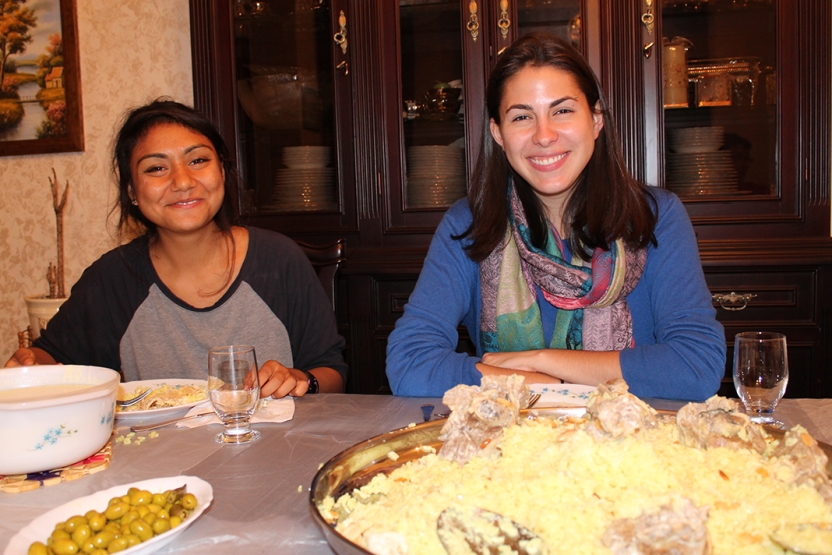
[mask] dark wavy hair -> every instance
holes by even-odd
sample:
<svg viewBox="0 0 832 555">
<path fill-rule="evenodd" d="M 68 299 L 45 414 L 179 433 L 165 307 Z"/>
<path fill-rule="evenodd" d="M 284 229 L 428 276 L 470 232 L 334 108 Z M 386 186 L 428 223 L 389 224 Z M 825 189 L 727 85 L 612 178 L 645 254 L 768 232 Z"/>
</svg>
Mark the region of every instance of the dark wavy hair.
<svg viewBox="0 0 832 555">
<path fill-rule="evenodd" d="M 130 161 L 137 143 L 148 134 L 158 124 L 175 124 L 180 125 L 204 136 L 210 141 L 219 158 L 224 171 L 224 197 L 221 207 L 213 219 L 223 233 L 230 235 L 232 226 L 237 223 L 238 213 L 236 194 L 238 183 L 238 176 L 236 166 L 231 158 L 227 145 L 213 123 L 195 109 L 167 98 L 159 98 L 145 105 L 132 109 L 127 113 L 114 141 L 113 152 L 113 169 L 119 191 L 118 197 L 111 211 L 119 213 L 118 228 L 118 235 L 120 242 L 125 235 L 134 230 L 137 223 L 143 229 L 145 237 L 149 239 L 155 238 L 157 234 L 156 226 L 142 214 L 138 206 L 131 204 L 134 196 Z"/>
<path fill-rule="evenodd" d="M 470 241 L 466 249 L 470 258 L 478 263 L 484 260 L 503 240 L 508 219 L 507 191 L 510 177 L 513 181 L 526 212 L 532 244 L 543 250 L 547 240 L 548 222 L 542 204 L 530 185 L 512 169 L 504 152 L 494 140 L 489 129 L 490 118 L 500 124 L 500 108 L 508 81 L 526 67 L 551 67 L 571 74 L 592 109 L 599 105 L 604 124 L 595 143 L 594 152 L 574 186 L 564 210 L 564 223 L 571 231 L 569 239 L 571 251 L 587 260 L 595 248 L 608 249 L 610 244 L 620 238 L 632 246 L 642 248 L 655 241 L 656 214 L 653 209 L 654 202 L 646 185 L 634 179 L 626 169 L 613 124 L 598 79 L 580 52 L 564 41 L 549 33 L 531 33 L 520 38 L 503 52 L 489 78 L 486 93 L 485 127 L 479 154 L 468 196 L 469 205 L 473 215 L 473 223 L 460 238 L 468 237 Z"/>
</svg>

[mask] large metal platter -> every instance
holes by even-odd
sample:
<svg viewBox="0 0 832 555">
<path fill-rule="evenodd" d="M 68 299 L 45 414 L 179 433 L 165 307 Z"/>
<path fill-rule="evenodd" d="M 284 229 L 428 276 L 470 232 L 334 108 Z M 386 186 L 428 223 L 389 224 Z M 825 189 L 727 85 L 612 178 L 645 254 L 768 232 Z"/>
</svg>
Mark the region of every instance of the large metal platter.
<svg viewBox="0 0 832 555">
<path fill-rule="evenodd" d="M 339 555 L 372 555 L 372 553 L 352 542 L 333 528 L 318 511 L 317 506 L 326 496 L 338 497 L 366 484 L 378 473 L 389 473 L 401 465 L 424 456 L 423 446 L 430 446 L 438 451 L 443 443 L 438 438 L 446 419 L 440 419 L 390 431 L 359 443 L 335 456 L 322 466 L 313 479 L 310 494 L 311 515 L 322 531 L 332 549 Z M 530 413 L 549 418 L 557 418 L 565 416 L 582 416 L 586 410 L 581 407 L 565 408 L 541 408 L 521 411 L 521 417 L 529 417 Z M 820 447 L 828 456 L 827 473 L 832 475 L 832 446 L 819 442 Z M 779 440 L 785 432 L 767 426 L 767 433 Z M 399 457 L 394 461 L 387 455 L 394 451 Z M 675 414 L 675 411 L 659 410 L 658 413 Z"/>
</svg>

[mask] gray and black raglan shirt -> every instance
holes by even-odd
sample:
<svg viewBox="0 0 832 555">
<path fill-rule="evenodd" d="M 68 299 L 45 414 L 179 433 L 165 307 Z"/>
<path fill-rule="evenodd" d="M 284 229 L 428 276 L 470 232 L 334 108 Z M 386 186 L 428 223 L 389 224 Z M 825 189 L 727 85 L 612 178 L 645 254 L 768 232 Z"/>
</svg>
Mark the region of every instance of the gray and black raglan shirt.
<svg viewBox="0 0 832 555">
<path fill-rule="evenodd" d="M 293 240 L 279 233 L 249 227 L 248 250 L 238 276 L 223 296 L 210 308 L 194 308 L 176 297 L 159 278 L 151 262 L 147 239 L 140 238 L 105 254 L 88 268 L 72 289 L 71 295 L 33 345 L 48 351 L 58 363 L 92 365 L 121 370 L 125 381 L 167 378 L 206 378 L 208 351 L 211 347 L 234 344 L 255 345 L 258 366 L 270 359 L 289 367 L 307 370 L 317 367 L 329 367 L 339 371 L 346 382 L 346 366 L 343 360 L 344 339 L 338 333 L 330 303 L 306 256 Z"/>
</svg>

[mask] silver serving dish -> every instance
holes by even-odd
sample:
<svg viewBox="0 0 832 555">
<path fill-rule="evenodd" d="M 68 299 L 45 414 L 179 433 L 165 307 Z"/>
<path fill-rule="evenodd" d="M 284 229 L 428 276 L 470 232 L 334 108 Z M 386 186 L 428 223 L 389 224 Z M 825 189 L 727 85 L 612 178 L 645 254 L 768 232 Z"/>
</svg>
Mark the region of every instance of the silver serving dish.
<svg viewBox="0 0 832 555">
<path fill-rule="evenodd" d="M 389 473 L 407 462 L 425 456 L 422 446 L 429 446 L 439 451 L 442 444 L 438 437 L 446 419 L 442 418 L 387 432 L 359 443 L 335 456 L 322 466 L 313 479 L 310 495 L 311 512 L 314 520 L 322 531 L 333 551 L 340 555 L 373 555 L 370 551 L 358 546 L 334 529 L 319 512 L 317 506 L 327 496 L 338 497 L 366 484 L 378 473 Z M 521 417 L 537 417 L 556 418 L 568 416 L 581 417 L 585 412 L 584 407 L 554 407 L 522 410 Z M 832 475 L 832 446 L 819 442 L 820 446 L 830 459 L 827 465 L 827 472 Z M 767 426 L 766 431 L 775 438 L 783 438 L 783 431 Z M 659 410 L 660 414 L 676 414 L 675 410 Z M 399 456 L 395 461 L 388 457 L 389 452 L 394 452 Z"/>
</svg>

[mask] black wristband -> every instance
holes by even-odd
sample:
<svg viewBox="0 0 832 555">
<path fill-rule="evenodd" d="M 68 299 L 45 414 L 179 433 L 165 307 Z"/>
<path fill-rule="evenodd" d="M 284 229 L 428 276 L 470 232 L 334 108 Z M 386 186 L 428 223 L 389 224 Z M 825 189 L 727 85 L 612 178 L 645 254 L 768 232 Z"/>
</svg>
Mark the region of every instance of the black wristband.
<svg viewBox="0 0 832 555">
<path fill-rule="evenodd" d="M 303 370 L 304 374 L 307 376 L 308 382 L 308 387 L 307 394 L 317 394 L 319 391 L 319 384 L 317 379 L 311 372 Z"/>
</svg>

